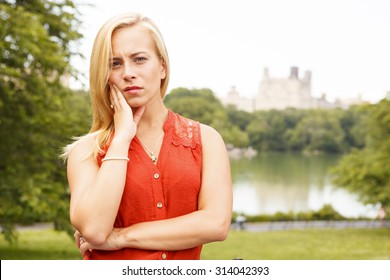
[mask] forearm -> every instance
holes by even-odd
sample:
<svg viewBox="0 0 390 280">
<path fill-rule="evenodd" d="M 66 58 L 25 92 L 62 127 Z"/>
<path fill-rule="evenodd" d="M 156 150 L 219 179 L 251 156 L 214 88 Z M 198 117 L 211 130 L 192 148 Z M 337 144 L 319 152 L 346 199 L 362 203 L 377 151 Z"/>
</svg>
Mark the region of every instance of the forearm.
<svg viewBox="0 0 390 280">
<path fill-rule="evenodd" d="M 71 215 L 73 225 L 87 238 L 91 235 L 98 240 L 103 242 L 105 237 L 111 232 L 117 212 L 119 207 L 123 192 L 125 183 L 128 162 L 125 160 L 109 160 L 103 162 L 97 173 L 94 181 L 87 187 L 82 195 L 80 195 L 78 200 L 73 208 L 73 215 Z M 128 146 L 113 141 L 105 157 L 127 157 Z"/>
<path fill-rule="evenodd" d="M 217 216 L 212 214 L 206 210 L 200 210 L 183 216 L 170 219 L 136 224 L 126 228 L 121 229 L 118 233 L 117 246 L 120 248 L 128 247 L 133 248 L 151 250 L 181 250 L 191 248 L 214 241 L 221 241 L 226 238 L 230 225 L 230 215 Z"/>
</svg>

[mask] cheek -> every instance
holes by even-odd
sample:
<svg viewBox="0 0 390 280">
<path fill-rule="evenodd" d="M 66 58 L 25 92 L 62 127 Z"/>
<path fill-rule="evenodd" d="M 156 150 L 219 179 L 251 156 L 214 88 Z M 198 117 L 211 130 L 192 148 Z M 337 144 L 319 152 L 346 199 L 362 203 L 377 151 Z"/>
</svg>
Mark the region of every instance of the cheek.
<svg viewBox="0 0 390 280">
<path fill-rule="evenodd" d="M 111 83 L 115 83 L 119 81 L 119 77 L 118 73 L 114 72 L 111 72 L 109 76 L 108 82 L 109 81 Z"/>
</svg>

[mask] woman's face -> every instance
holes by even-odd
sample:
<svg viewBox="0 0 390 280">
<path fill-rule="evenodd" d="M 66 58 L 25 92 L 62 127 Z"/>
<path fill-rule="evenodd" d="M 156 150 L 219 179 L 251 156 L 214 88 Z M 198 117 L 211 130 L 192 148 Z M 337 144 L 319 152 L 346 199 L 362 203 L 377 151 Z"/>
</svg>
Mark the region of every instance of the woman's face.
<svg viewBox="0 0 390 280">
<path fill-rule="evenodd" d="M 152 101 L 158 98 L 161 99 L 160 90 L 161 79 L 164 79 L 166 75 L 166 70 L 162 63 L 162 59 L 157 55 L 155 45 L 150 35 L 147 30 L 139 26 L 132 26 L 116 30 L 112 35 L 112 48 L 113 56 L 110 62 L 111 72 L 109 78 L 110 87 L 113 84 L 121 91 L 127 102 L 132 107 L 137 107 L 147 105 Z"/>
</svg>

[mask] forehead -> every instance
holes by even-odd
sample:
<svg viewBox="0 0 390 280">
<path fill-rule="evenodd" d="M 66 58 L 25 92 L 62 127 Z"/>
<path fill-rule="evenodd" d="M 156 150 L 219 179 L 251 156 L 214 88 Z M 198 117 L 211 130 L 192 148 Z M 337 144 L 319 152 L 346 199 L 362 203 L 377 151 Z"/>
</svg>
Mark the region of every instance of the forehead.
<svg viewBox="0 0 390 280">
<path fill-rule="evenodd" d="M 118 29 L 113 32 L 111 41 L 113 53 L 125 51 L 136 51 L 139 49 L 143 49 L 151 51 L 155 50 L 155 44 L 149 31 L 145 28 L 136 24 L 135 26 L 121 27 L 123 28 Z"/>
</svg>

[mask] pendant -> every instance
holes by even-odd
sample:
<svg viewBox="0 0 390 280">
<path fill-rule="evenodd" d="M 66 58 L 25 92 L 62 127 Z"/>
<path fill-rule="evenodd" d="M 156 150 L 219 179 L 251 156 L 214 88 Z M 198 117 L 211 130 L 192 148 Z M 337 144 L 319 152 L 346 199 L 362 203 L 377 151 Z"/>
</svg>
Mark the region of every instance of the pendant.
<svg viewBox="0 0 390 280">
<path fill-rule="evenodd" d="M 152 153 L 150 155 L 153 162 L 156 162 L 157 161 L 157 157 Z"/>
</svg>

